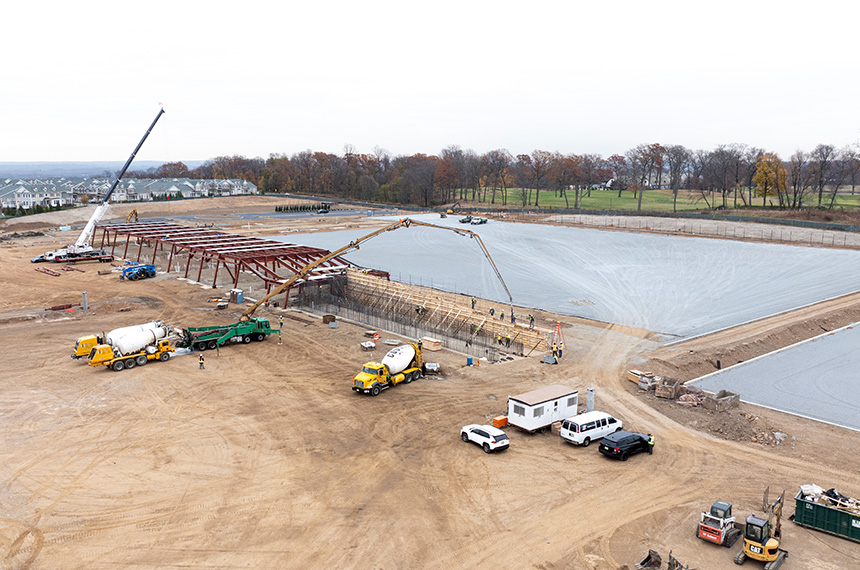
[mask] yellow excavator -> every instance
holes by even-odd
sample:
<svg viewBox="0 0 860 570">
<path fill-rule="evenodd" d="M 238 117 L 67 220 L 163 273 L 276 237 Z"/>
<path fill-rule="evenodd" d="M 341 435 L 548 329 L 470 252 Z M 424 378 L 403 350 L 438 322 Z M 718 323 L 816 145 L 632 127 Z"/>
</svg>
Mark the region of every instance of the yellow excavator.
<svg viewBox="0 0 860 570">
<path fill-rule="evenodd" d="M 138 217 L 138 213 L 136 209 L 136 208 L 131 211 L 127 217 L 126 222 L 129 223 L 133 220 L 134 222 L 138 222 L 139 221 Z"/>
<path fill-rule="evenodd" d="M 762 508 L 766 518 L 761 518 L 754 515 L 748 515 L 745 522 L 743 538 L 744 542 L 743 548 L 737 554 L 734 559 L 735 564 L 742 565 L 748 558 L 765 563 L 764 570 L 778 570 L 788 556 L 788 552 L 780 548 L 781 532 L 781 526 L 780 522 L 784 500 L 785 491 L 771 504 L 768 499 L 769 491 L 769 486 L 764 493 Z"/>
<path fill-rule="evenodd" d="M 383 227 L 375 231 L 354 240 L 347 245 L 320 258 L 308 264 L 302 268 L 289 279 L 271 291 L 244 311 L 240 318 L 241 321 L 246 321 L 252 318 L 257 308 L 264 304 L 270 299 L 282 293 L 298 281 L 304 279 L 311 270 L 327 261 L 352 250 L 360 249 L 360 244 L 381 234 L 401 228 L 408 228 L 412 226 L 421 226 L 446 230 L 477 240 L 485 256 L 494 270 L 497 277 L 507 293 L 512 312 L 512 296 L 501 275 L 479 235 L 469 230 L 442 226 L 414 220 L 408 218 L 404 218 Z"/>
</svg>

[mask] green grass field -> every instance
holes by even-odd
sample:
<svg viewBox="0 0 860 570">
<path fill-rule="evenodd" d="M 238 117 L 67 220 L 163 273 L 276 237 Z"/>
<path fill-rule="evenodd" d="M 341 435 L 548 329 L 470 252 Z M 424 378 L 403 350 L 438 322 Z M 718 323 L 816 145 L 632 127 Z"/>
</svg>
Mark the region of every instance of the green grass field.
<svg viewBox="0 0 860 570">
<path fill-rule="evenodd" d="M 615 210 L 638 211 L 638 196 L 630 191 L 623 191 L 620 198 L 617 191 L 592 190 L 590 195 L 583 195 L 580 208 L 587 210 Z M 719 194 L 707 195 L 707 203 L 700 192 L 679 190 L 675 210 L 679 212 L 688 212 L 708 210 L 722 205 L 722 198 Z M 642 197 L 642 211 L 659 212 L 673 212 L 673 195 L 671 190 L 647 190 Z M 539 202 L 540 208 L 574 208 L 574 196 L 572 192 L 568 192 L 567 203 L 564 197 L 552 191 L 541 191 Z M 860 194 L 854 195 L 839 193 L 834 203 L 834 209 L 842 209 L 854 211 L 860 209 Z M 516 188 L 508 191 L 507 207 L 515 208 L 522 207 L 522 189 Z M 736 198 L 738 208 L 754 212 L 762 209 L 761 199 L 753 195 L 752 206 L 745 207 L 740 197 Z M 735 196 L 731 193 L 727 198 L 726 207 L 734 210 Z M 807 207 L 815 207 L 817 203 L 817 195 L 807 197 Z M 501 195 L 497 191 L 495 205 L 501 207 Z M 825 209 L 829 204 L 829 196 L 825 196 L 823 203 Z M 485 204 L 489 201 L 491 192 L 488 192 Z M 532 206 L 534 202 L 534 191 L 532 191 Z"/>
</svg>

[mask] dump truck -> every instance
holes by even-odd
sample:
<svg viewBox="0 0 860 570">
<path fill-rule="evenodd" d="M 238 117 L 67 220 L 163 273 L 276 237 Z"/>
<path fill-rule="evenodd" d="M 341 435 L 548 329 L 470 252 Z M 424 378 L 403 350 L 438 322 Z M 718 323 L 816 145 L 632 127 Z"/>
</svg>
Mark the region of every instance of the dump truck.
<svg viewBox="0 0 860 570">
<path fill-rule="evenodd" d="M 737 522 L 732 513 L 732 504 L 722 501 L 715 501 L 708 512 L 701 512 L 700 519 L 697 529 L 697 537 L 703 540 L 726 547 L 731 548 L 743 532 L 743 525 Z"/>
<path fill-rule="evenodd" d="M 363 365 L 362 371 L 353 378 L 352 389 L 357 392 L 378 396 L 381 391 L 402 382 L 409 383 L 416 379 L 424 376 L 426 371 L 423 359 L 423 350 L 421 341 L 414 343 L 409 343 L 394 348 L 388 352 L 381 362 L 368 362 Z"/>
<path fill-rule="evenodd" d="M 256 317 L 246 321 L 241 321 L 225 325 L 216 325 L 197 327 L 189 327 L 181 331 L 178 346 L 200 351 L 218 348 L 229 342 L 240 342 L 247 344 L 253 341 L 263 341 L 272 331 L 269 321 L 264 318 Z"/>
<path fill-rule="evenodd" d="M 111 339 L 116 339 L 131 332 L 154 329 L 164 324 L 160 320 L 146 323 L 118 328 L 111 331 L 106 334 L 98 335 L 86 335 L 76 339 L 75 348 L 71 355 L 72 359 L 86 358 L 95 346 L 102 344 L 111 344 Z"/>
<path fill-rule="evenodd" d="M 800 490 L 795 497 L 795 512 L 790 519 L 798 525 L 848 539 L 860 543 L 860 500 L 842 495 L 834 489 L 825 490 L 817 485 L 802 485 Z"/>
<path fill-rule="evenodd" d="M 154 264 L 142 264 L 140 265 L 135 265 L 123 268 L 120 278 L 123 279 L 134 280 L 138 280 L 155 277 L 156 275 L 156 270 Z"/>
<path fill-rule="evenodd" d="M 110 343 L 100 344 L 93 348 L 87 358 L 89 366 L 105 366 L 117 371 L 145 365 L 149 360 L 167 361 L 175 350 L 170 344 L 170 340 L 173 336 L 169 326 L 162 325 L 155 328 L 128 332 L 121 336 L 105 339 Z"/>
</svg>

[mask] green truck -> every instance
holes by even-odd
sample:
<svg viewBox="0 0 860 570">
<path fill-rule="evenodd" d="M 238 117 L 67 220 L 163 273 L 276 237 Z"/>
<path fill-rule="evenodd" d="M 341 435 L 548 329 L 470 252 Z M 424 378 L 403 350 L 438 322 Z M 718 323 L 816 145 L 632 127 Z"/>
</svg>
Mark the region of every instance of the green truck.
<svg viewBox="0 0 860 570">
<path fill-rule="evenodd" d="M 183 329 L 181 340 L 176 344 L 181 347 L 200 351 L 218 348 L 229 342 L 239 342 L 247 344 L 253 341 L 263 341 L 272 331 L 269 321 L 264 318 L 252 318 L 247 321 L 240 321 L 232 324 L 197 327 L 190 327 Z"/>
<path fill-rule="evenodd" d="M 860 543 L 860 501 L 840 494 L 834 489 L 825 491 L 821 488 L 814 485 L 804 485 L 795 498 L 795 513 L 791 518 L 795 523 L 807 528 L 821 531 Z"/>
</svg>

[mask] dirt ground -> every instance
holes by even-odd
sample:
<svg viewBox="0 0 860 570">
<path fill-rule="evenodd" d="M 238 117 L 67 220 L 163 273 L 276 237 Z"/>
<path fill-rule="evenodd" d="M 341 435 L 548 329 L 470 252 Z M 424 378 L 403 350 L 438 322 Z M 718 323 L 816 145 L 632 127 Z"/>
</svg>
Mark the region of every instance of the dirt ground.
<svg viewBox="0 0 860 570">
<path fill-rule="evenodd" d="M 857 318 L 860 299 L 850 296 L 674 346 L 659 347 L 648 333 L 564 317 L 567 353 L 559 366 L 542 365 L 538 356 L 466 368 L 466 356 L 445 350 L 428 355 L 442 365 L 442 374 L 388 390 L 376 398 L 352 393 L 349 381 L 369 355 L 359 350 L 365 327 L 342 321 L 332 330 L 316 315 L 286 311 L 282 338 L 208 352 L 204 371 L 189 354 L 117 373 L 68 358 L 76 337 L 157 319 L 183 327 L 236 321 L 242 309 L 212 310 L 211 290 L 161 274 L 148 281 L 122 282 L 114 275 L 98 275 L 99 263 L 54 277 L 36 272 L 28 260 L 70 234 L 52 230 L 64 219 L 55 213 L 0 224 L 0 232 L 47 231 L 46 235 L 0 240 L 0 338 L 10 350 L 0 374 L 0 477 L 0 569 L 235 568 L 514 568 L 594 570 L 631 568 L 652 548 L 701 570 L 729 570 L 735 552 L 694 538 L 699 513 L 717 499 L 731 501 L 739 518 L 760 511 L 763 491 L 787 491 L 783 545 L 790 553 L 786 569 L 837 570 L 860 567 L 860 545 L 802 528 L 788 521 L 799 485 L 812 482 L 860 498 L 860 433 L 744 404 L 729 414 L 683 408 L 638 391 L 624 373 L 632 367 L 688 379 L 712 370 L 716 358 L 728 365 Z M 528 435 L 509 428 L 510 450 L 489 455 L 459 440 L 459 427 L 504 413 L 507 396 L 557 382 L 578 388 L 584 405 L 586 387 L 595 387 L 597 407 L 620 417 L 628 428 L 656 435 L 655 455 L 636 455 L 624 463 L 603 458 L 596 449 L 571 447 L 550 433 Z M 144 216 L 183 215 L 188 207 L 222 216 L 229 210 L 266 211 L 273 198 L 145 205 Z M 316 217 L 309 220 L 252 222 L 253 232 L 370 222 Z M 44 311 L 47 306 L 80 302 L 83 290 L 88 292 L 89 311 Z M 276 319 L 277 312 L 263 309 L 257 314 Z"/>
</svg>

